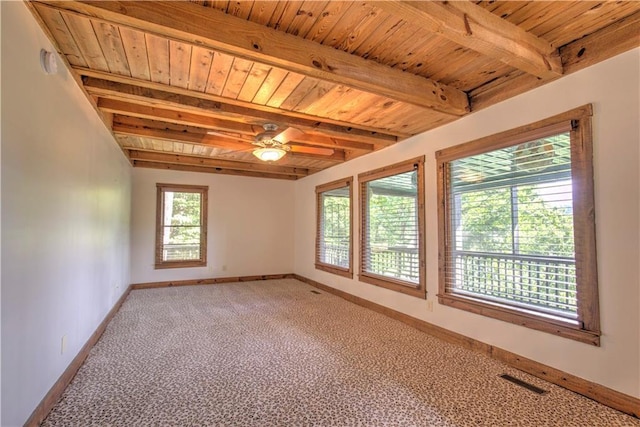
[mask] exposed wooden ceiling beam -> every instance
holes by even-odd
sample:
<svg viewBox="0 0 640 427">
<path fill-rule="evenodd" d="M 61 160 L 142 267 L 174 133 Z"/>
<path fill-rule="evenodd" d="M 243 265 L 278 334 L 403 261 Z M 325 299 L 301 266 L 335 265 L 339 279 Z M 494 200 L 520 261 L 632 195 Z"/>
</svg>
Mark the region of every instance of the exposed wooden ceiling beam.
<svg viewBox="0 0 640 427">
<path fill-rule="evenodd" d="M 190 156 L 174 154 L 153 152 L 146 152 L 137 150 L 129 149 L 128 154 L 130 159 L 134 160 L 174 164 L 220 168 L 232 170 L 258 172 L 263 172 L 275 174 L 295 175 L 301 177 L 309 175 L 309 169 L 286 166 L 261 162 L 260 163 L 246 162 L 224 159 L 206 157 Z"/>
<path fill-rule="evenodd" d="M 129 26 L 149 33 L 199 46 L 339 84 L 345 84 L 358 89 L 456 116 L 462 116 L 469 112 L 468 98 L 464 92 L 429 79 L 386 66 L 337 49 L 266 27 L 260 24 L 235 17 L 216 10 L 188 2 L 146 2 L 106 1 L 102 2 L 84 1 L 73 2 L 63 1 L 40 1 L 51 7 L 99 18 L 114 24 Z"/>
<path fill-rule="evenodd" d="M 163 121 L 178 124 L 197 126 L 213 130 L 242 133 L 248 135 L 256 134 L 262 127 L 255 125 L 216 118 L 188 111 L 165 108 L 158 106 L 148 106 L 120 100 L 105 98 L 98 98 L 97 105 L 102 111 L 107 112 L 134 117 Z"/>
<path fill-rule="evenodd" d="M 468 1 L 415 1 L 395 0 L 375 2 L 374 5 L 399 18 L 444 37 L 460 45 L 496 59 L 502 62 L 540 78 L 548 78 L 563 75 L 563 68 L 558 51 L 548 42 L 503 19 L 487 10 Z"/>
<path fill-rule="evenodd" d="M 278 179 L 295 180 L 299 178 L 299 176 L 291 174 L 292 175 L 279 174 L 264 172 L 255 172 L 204 166 L 200 166 L 177 164 L 162 163 L 139 160 L 133 160 L 133 166 L 135 167 L 168 170 L 173 170 L 195 172 L 209 173 L 231 175 L 253 177 Z"/>
<path fill-rule="evenodd" d="M 201 144 L 236 151 L 249 152 L 256 148 L 251 143 L 241 140 L 235 140 L 207 134 L 203 129 L 180 125 L 175 125 L 143 119 L 133 119 L 115 115 L 112 131 L 117 134 L 165 140 Z M 345 154 L 344 150 L 311 147 L 290 143 L 291 150 L 299 157 L 310 157 L 315 159 L 336 162 L 345 162 Z"/>
<path fill-rule="evenodd" d="M 585 37 L 579 39 L 560 48 L 562 61 L 565 66 L 565 73 L 569 74 L 575 72 L 624 52 L 640 46 L 640 37 L 638 37 L 638 28 L 640 28 L 640 12 L 637 12 Z M 540 79 L 521 72 L 514 72 L 474 89 L 470 94 L 474 111 L 485 108 L 534 88 L 545 84 L 558 78 Z"/>
<path fill-rule="evenodd" d="M 124 101 L 104 98 L 99 98 L 97 104 L 101 111 L 139 118 L 163 121 L 176 124 L 195 126 L 217 131 L 223 136 L 227 132 L 239 133 L 248 136 L 249 141 L 257 134 L 265 130 L 259 126 L 214 118 L 194 113 L 136 104 Z M 294 141 L 306 143 L 323 147 L 369 151 L 375 150 L 373 144 L 364 143 L 314 135 L 304 134 L 296 137 Z"/>
<path fill-rule="evenodd" d="M 148 137 L 158 139 L 185 142 L 200 144 L 226 149 L 238 151 L 247 151 L 252 148 L 251 144 L 239 139 L 225 138 L 207 134 L 203 129 L 186 126 L 175 125 L 143 119 L 138 119 L 124 118 L 121 116 L 114 116 L 114 120 L 112 130 L 117 134 L 122 134 L 135 136 Z"/>
<path fill-rule="evenodd" d="M 167 86 L 163 86 L 163 90 L 91 77 L 83 77 L 84 88 L 90 93 L 108 99 L 126 100 L 133 103 L 157 107 L 165 107 L 181 111 L 242 123 L 260 126 L 265 123 L 272 123 L 293 126 L 311 135 L 321 135 L 382 146 L 392 145 L 398 141 L 397 136 L 360 129 L 356 127 L 339 125 L 323 122 L 322 118 L 316 117 L 307 119 L 253 109 L 211 100 L 194 93 L 192 95 L 180 93 Z"/>
<path fill-rule="evenodd" d="M 398 138 L 403 139 L 412 136 L 406 133 L 389 131 L 382 133 L 379 128 L 355 125 L 352 123 L 326 117 L 321 117 L 300 112 L 287 110 L 224 97 L 168 85 L 147 80 L 79 67 L 72 67 L 79 75 L 151 89 L 213 101 L 232 106 L 244 107 L 249 110 L 257 112 L 250 117 L 256 117 L 255 121 L 261 124 L 265 122 L 260 112 L 275 114 L 279 116 L 265 115 L 263 117 L 284 117 L 288 122 L 293 118 L 304 119 L 316 124 L 320 122 L 315 128 L 317 132 L 323 131 L 324 126 L 328 131 L 333 130 L 345 133 L 340 137 L 353 139 L 357 137 L 375 137 L 375 142 L 373 140 L 365 142 L 387 145 L 397 142 Z M 287 124 L 283 122 L 279 124 Z"/>
<path fill-rule="evenodd" d="M 293 149 L 294 147 L 294 151 L 288 153 L 285 155 L 294 158 L 305 158 L 329 162 L 336 164 L 346 162 L 346 155 L 345 151 L 339 150 L 334 150 L 334 154 L 330 155 L 320 155 L 297 150 L 295 145 L 291 145 Z"/>
</svg>

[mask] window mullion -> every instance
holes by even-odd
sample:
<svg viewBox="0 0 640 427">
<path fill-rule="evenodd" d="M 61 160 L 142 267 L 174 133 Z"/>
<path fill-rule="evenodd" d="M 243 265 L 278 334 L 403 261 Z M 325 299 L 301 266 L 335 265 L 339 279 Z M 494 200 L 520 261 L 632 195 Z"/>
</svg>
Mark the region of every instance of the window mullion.
<svg viewBox="0 0 640 427">
<path fill-rule="evenodd" d="M 513 185 L 510 187 L 511 199 L 511 214 L 512 236 L 512 250 L 513 254 L 520 254 L 519 243 L 520 238 L 519 233 L 519 217 L 518 194 L 518 187 Z"/>
</svg>

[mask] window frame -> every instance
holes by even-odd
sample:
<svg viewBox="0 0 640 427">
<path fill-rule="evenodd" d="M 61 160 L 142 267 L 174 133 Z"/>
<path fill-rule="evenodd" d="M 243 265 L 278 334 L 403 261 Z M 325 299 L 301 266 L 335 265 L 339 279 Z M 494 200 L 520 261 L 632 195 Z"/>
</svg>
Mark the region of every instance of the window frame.
<svg viewBox="0 0 640 427">
<path fill-rule="evenodd" d="M 157 183 L 156 218 L 155 264 L 155 269 L 178 268 L 203 267 L 207 265 L 207 216 L 208 198 L 208 186 Z M 181 192 L 198 193 L 201 195 L 200 204 L 200 257 L 196 260 L 177 260 L 167 261 L 163 260 L 163 242 L 164 216 L 164 203 L 165 199 L 164 194 L 167 192 Z"/>
<path fill-rule="evenodd" d="M 426 275 L 425 238 L 425 198 L 424 169 L 425 155 L 359 174 L 358 179 L 360 191 L 360 211 L 359 230 L 360 234 L 359 267 L 359 281 L 385 288 L 419 298 L 426 299 Z M 417 170 L 417 199 L 418 229 L 419 281 L 418 285 L 393 278 L 379 275 L 365 271 L 365 254 L 366 246 L 365 237 L 367 209 L 367 203 L 366 184 L 371 181 Z"/>
<path fill-rule="evenodd" d="M 317 186 L 315 190 L 316 194 L 316 230 L 315 253 L 315 268 L 319 270 L 349 278 L 353 278 L 353 211 L 353 177 L 348 177 Z M 321 226 L 322 206 L 322 193 L 344 187 L 349 187 L 349 256 L 349 267 L 347 268 L 322 262 L 320 258 L 320 247 L 322 232 Z"/>
<path fill-rule="evenodd" d="M 439 282 L 438 303 L 456 308 L 597 346 L 600 345 L 600 322 L 596 254 L 595 211 L 593 173 L 592 106 L 588 104 L 544 120 L 442 150 L 436 152 L 438 212 Z M 577 301 L 577 324 L 538 315 L 532 310 L 522 310 L 490 303 L 480 298 L 468 297 L 452 294 L 446 290 L 446 266 L 451 247 L 450 211 L 446 200 L 449 187 L 448 164 L 452 161 L 512 146 L 548 135 L 549 131 L 558 128 L 570 122 L 572 189 Z"/>
</svg>

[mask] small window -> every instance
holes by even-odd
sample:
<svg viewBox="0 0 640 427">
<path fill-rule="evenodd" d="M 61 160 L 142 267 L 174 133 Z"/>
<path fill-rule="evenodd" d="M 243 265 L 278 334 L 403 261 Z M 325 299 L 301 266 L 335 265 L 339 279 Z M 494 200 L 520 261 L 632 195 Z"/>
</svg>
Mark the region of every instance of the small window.
<svg viewBox="0 0 640 427">
<path fill-rule="evenodd" d="M 424 248 L 424 156 L 415 159 L 359 175 L 361 208 L 361 235 L 360 280 L 372 284 L 426 299 Z"/>
<path fill-rule="evenodd" d="M 539 123 L 438 152 L 440 231 L 442 235 L 439 298 L 440 303 L 598 345 L 599 341 L 599 325 L 595 243 L 595 235 L 590 119 L 592 109 L 588 106 Z"/>
<path fill-rule="evenodd" d="M 206 266 L 207 218 L 207 201 L 208 187 L 164 184 L 157 184 L 157 208 L 155 268 L 173 268 Z"/>
<path fill-rule="evenodd" d="M 353 178 L 347 178 L 316 187 L 317 207 L 316 263 L 316 268 L 325 271 L 351 278 L 353 277 L 352 260 L 352 192 Z"/>
</svg>

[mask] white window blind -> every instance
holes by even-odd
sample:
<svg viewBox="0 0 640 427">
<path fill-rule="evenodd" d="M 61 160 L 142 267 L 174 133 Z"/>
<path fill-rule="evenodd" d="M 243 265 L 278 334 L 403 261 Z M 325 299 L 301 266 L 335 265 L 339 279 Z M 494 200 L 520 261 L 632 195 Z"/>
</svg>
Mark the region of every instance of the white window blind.
<svg viewBox="0 0 640 427">
<path fill-rule="evenodd" d="M 450 231 L 445 263 L 445 288 L 448 293 L 480 299 L 488 303 L 500 305 L 575 322 L 577 318 L 576 263 L 575 259 L 570 126 L 568 122 L 564 129 L 548 136 L 518 143 L 508 147 L 455 160 L 448 163 L 448 187 L 446 200 Z"/>
<path fill-rule="evenodd" d="M 420 262 L 418 202 L 418 173 L 417 168 L 409 171 L 368 181 L 362 187 L 363 192 L 362 197 L 364 210 L 363 223 L 362 271 L 372 274 L 391 278 L 417 287 L 420 282 Z"/>
</svg>

